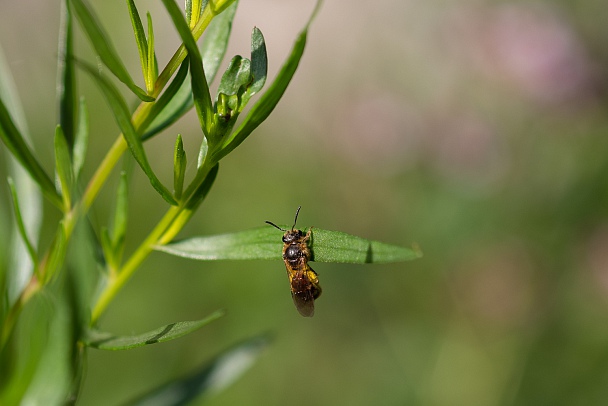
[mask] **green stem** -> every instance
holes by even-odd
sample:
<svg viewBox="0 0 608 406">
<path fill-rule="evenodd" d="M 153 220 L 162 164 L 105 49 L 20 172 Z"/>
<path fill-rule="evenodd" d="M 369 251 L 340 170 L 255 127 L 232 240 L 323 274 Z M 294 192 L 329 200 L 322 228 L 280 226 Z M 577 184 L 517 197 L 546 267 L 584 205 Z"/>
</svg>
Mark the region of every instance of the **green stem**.
<svg viewBox="0 0 608 406">
<path fill-rule="evenodd" d="M 102 161 L 100 165 L 90 180 L 80 201 L 68 212 L 64 214 L 64 221 L 66 245 L 70 238 L 78 220 L 87 213 L 113 169 L 128 146 L 122 134 L 120 134 Z M 114 286 L 105 290 L 95 306 L 93 314 L 93 322 L 95 322 L 116 294 L 150 252 L 154 245 L 179 214 L 183 208 L 172 207 L 150 235 L 133 255 L 121 273 L 107 286 Z M 19 313 L 25 304 L 42 288 L 34 276 L 28 286 L 36 286 L 35 290 L 26 288 L 18 300 L 10 309 L 5 320 L 0 338 L 0 348 L 2 348 L 5 342 L 9 338 Z M 170 79 L 188 54 L 182 43 L 157 79 L 152 96 L 158 97 Z M 193 39 L 198 40 L 216 13 L 207 6 L 193 30 Z M 133 114 L 132 121 L 137 130 L 150 114 L 153 103 L 142 102 Z M 167 236 L 177 234 L 182 227 L 171 227 Z M 48 250 L 43 257 L 48 258 L 52 255 Z M 38 270 L 44 274 L 44 269 Z M 189 219 L 190 215 L 184 220 Z"/>
<path fill-rule="evenodd" d="M 119 272 L 114 277 L 110 277 L 105 287 L 95 305 L 92 312 L 91 325 L 95 324 L 117 294 L 131 277 L 138 268 L 154 249 L 155 246 L 165 244 L 172 240 L 181 230 L 193 215 L 194 211 L 189 208 L 187 199 L 185 199 L 181 205 L 170 207 L 164 216 L 147 237 L 134 252 Z M 213 165 L 206 165 L 205 163 L 201 169 L 202 178 L 201 183 L 209 173 L 210 169 Z"/>
</svg>

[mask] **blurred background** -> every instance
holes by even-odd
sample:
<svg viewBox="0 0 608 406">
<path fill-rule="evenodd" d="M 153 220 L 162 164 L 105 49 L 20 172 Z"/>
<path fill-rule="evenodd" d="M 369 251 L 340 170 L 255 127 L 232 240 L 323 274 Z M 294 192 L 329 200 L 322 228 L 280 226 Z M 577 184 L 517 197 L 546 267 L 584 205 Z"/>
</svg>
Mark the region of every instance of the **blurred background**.
<svg viewBox="0 0 608 406">
<path fill-rule="evenodd" d="M 313 264 L 323 288 L 314 319 L 300 318 L 292 303 L 282 262 L 195 262 L 155 252 L 116 299 L 101 322 L 102 329 L 120 334 L 140 333 L 174 321 L 199 319 L 221 307 L 228 316 L 178 341 L 122 352 L 91 351 L 81 405 L 118 404 L 189 371 L 234 344 L 269 331 L 275 339 L 252 369 L 232 386 L 204 403 L 219 405 L 534 405 L 604 404 L 608 394 L 608 31 L 606 3 L 602 0 L 521 2 L 472 0 L 456 2 L 395 0 L 355 1 L 326 1 L 310 30 L 306 52 L 295 79 L 270 119 L 222 163 L 219 176 L 206 202 L 180 237 L 230 232 L 264 225 L 264 220 L 289 224 L 298 205 L 302 205 L 298 226 L 337 230 L 398 245 L 419 244 L 426 256 L 414 262 L 386 265 Z M 38 153 L 52 169 L 59 1 L 0 2 L 0 40 L 15 76 Z M 314 1 L 240 1 L 226 62 L 234 53 L 249 56 L 250 30 L 257 25 L 266 36 L 272 80 L 313 8 Z M 182 133 L 190 162 L 194 162 L 201 136 L 196 116 L 191 114 L 146 145 L 154 167 L 167 184 L 172 177 L 172 146 L 177 133 Z M 92 133 L 85 178 L 91 174 L 119 132 L 107 108 L 91 81 L 81 76 L 81 88 L 90 104 Z M 133 181 L 128 244 L 132 249 L 167 208 L 137 168 Z M 124 1 L 112 0 L 94 5 L 134 77 L 139 77 L 138 57 Z M 179 42 L 160 1 L 137 1 L 141 13 L 152 11 L 160 65 L 164 66 Z M 92 213 L 93 223 L 102 227 L 113 207 L 116 177 L 105 188 Z M 94 57 L 80 31 L 77 38 L 79 56 Z"/>
</svg>

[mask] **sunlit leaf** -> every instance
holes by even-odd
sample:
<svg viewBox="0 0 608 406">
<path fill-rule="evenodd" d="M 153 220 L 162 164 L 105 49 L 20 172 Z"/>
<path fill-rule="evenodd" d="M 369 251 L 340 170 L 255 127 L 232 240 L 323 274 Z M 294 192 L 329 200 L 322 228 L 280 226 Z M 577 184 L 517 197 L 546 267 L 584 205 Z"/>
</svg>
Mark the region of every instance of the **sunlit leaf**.
<svg viewBox="0 0 608 406">
<path fill-rule="evenodd" d="M 226 51 L 234 17 L 238 3 L 236 0 L 231 6 L 212 20 L 205 32 L 200 48 L 204 65 L 204 72 L 209 84 L 213 81 Z M 144 140 L 156 134 L 176 121 L 194 106 L 193 102 L 190 76 L 185 80 L 178 81 L 179 72 L 170 87 L 176 82 L 181 85 L 171 93 L 171 97 L 166 98 L 162 108 L 157 110 L 161 113 L 150 115 L 155 117 L 151 124 L 145 126 Z M 162 100 L 169 91 L 167 88 L 160 98 Z M 160 99 L 153 108 L 160 104 Z M 186 72 L 188 64 L 186 62 Z M 185 66 L 181 66 L 180 71 Z"/>
<path fill-rule="evenodd" d="M 262 89 L 266 81 L 267 75 L 267 55 L 264 37 L 259 29 L 255 27 L 252 32 L 251 51 L 251 68 L 252 82 L 248 85 L 247 90 L 242 97 L 240 111 L 249 102 L 250 98 Z"/>
<path fill-rule="evenodd" d="M 232 233 L 203 237 L 194 237 L 154 248 L 170 254 L 187 258 L 201 260 L 250 260 L 254 259 L 271 260 L 281 260 L 283 244 L 282 239 L 282 233 L 276 229 L 268 226 Z M 323 230 L 315 227 L 312 231 L 312 236 L 309 244 L 314 261 L 321 262 L 355 263 L 355 264 L 400 262 L 418 258 L 422 255 L 419 249 L 398 246 L 370 240 L 336 231 Z"/>
<path fill-rule="evenodd" d="M 217 311 L 202 320 L 172 323 L 142 334 L 134 336 L 117 336 L 107 332 L 103 332 L 95 330 L 90 331 L 84 341 L 85 345 L 95 348 L 105 350 L 125 350 L 158 343 L 174 340 L 195 331 L 208 324 L 216 320 L 224 315 L 224 311 Z"/>
<path fill-rule="evenodd" d="M 131 121 L 131 117 L 125 101 L 118 91 L 110 81 L 93 67 L 86 63 L 79 61 L 79 65 L 93 77 L 101 90 L 113 113 L 116 121 L 135 159 L 149 179 L 151 184 L 164 199 L 170 204 L 175 205 L 176 203 L 168 189 L 162 184 L 153 171 L 149 163 L 140 137 L 134 127 Z"/>
<path fill-rule="evenodd" d="M 134 82 L 123 63 L 102 26 L 88 4 L 83 0 L 70 0 L 74 11 L 78 19 L 83 30 L 84 30 L 104 65 L 122 82 L 136 95 L 143 101 L 151 102 L 155 99 L 147 95 L 145 91 L 138 87 Z"/>
<path fill-rule="evenodd" d="M 148 63 L 148 46 L 142 22 L 137 8 L 133 0 L 127 0 L 127 5 L 132 25 L 139 54 L 143 77 L 146 81 L 146 87 L 149 93 L 151 91 L 147 81 Z"/>
<path fill-rule="evenodd" d="M 297 69 L 305 48 L 308 29 L 320 5 L 320 0 L 316 6 L 305 28 L 299 35 L 290 54 L 273 82 L 267 90 L 254 105 L 238 128 L 223 143 L 223 147 L 214 150 L 213 160 L 218 161 L 228 154 L 244 141 L 271 113 L 280 100 Z"/>
<path fill-rule="evenodd" d="M 145 76 L 146 85 L 148 92 L 152 92 L 154 88 L 157 77 L 157 73 L 155 55 L 155 44 L 153 26 L 151 14 L 148 11 L 147 15 L 148 31 L 148 39 L 147 60 L 146 64 L 147 68 L 147 73 Z"/>
<path fill-rule="evenodd" d="M 268 346 L 270 342 L 269 338 L 263 336 L 250 339 L 229 349 L 219 356 L 198 368 L 195 372 L 188 376 L 162 386 L 126 404 L 132 406 L 173 406 L 190 404 L 193 400 L 217 394 L 228 387 L 250 368 Z"/>
<path fill-rule="evenodd" d="M 142 140 L 145 140 L 155 135 L 176 121 L 192 107 L 192 101 L 190 81 L 188 77 L 189 65 L 189 60 L 187 56 L 170 84 L 160 96 L 152 107 L 150 112 L 140 127 L 140 132 L 143 131 Z M 188 81 L 188 86 L 185 85 Z"/>
<path fill-rule="evenodd" d="M 202 58 L 190 29 L 174 0 L 162 0 L 188 52 L 190 64 L 190 68 L 192 91 L 194 102 L 202 129 L 205 135 L 208 139 L 213 125 L 214 117 L 213 106 L 206 77 L 203 68 Z"/>
</svg>

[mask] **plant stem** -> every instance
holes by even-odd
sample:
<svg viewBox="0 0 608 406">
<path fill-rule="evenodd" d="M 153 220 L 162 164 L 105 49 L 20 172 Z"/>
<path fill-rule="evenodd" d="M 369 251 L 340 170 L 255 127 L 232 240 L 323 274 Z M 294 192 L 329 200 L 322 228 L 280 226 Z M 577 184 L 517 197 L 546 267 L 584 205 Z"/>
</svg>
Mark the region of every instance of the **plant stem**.
<svg viewBox="0 0 608 406">
<path fill-rule="evenodd" d="M 137 269 L 154 249 L 155 246 L 164 244 L 172 240 L 181 230 L 192 216 L 193 212 L 188 206 L 186 199 L 180 206 L 174 206 L 170 207 L 159 223 L 155 227 L 144 241 L 140 245 L 118 273 L 114 277 L 110 277 L 106 286 L 102 292 L 93 309 L 92 313 L 91 324 L 95 324 L 108 305 L 131 277 Z M 203 165 L 201 171 L 203 181 L 208 174 L 211 165 Z"/>
<path fill-rule="evenodd" d="M 65 242 L 67 245 L 78 220 L 88 212 L 113 169 L 128 146 L 122 134 L 120 134 L 109 150 L 90 180 L 81 199 L 74 206 L 71 211 L 64 213 Z M 122 272 L 108 286 L 98 301 L 93 312 L 93 323 L 97 319 L 115 295 L 152 250 L 154 245 L 179 214 L 183 208 L 171 207 L 164 217 L 125 265 Z M 4 323 L 0 338 L 0 350 L 10 336 L 19 313 L 23 307 L 35 293 L 42 287 L 36 277 L 32 277 L 27 288 L 22 293 L 18 300 L 10 308 Z M 154 86 L 153 97 L 158 97 L 170 79 L 188 54 L 182 43 L 160 74 Z M 210 7 L 206 7 L 200 19 L 192 31 L 194 39 L 198 40 L 216 14 Z M 132 123 L 138 130 L 150 113 L 153 103 L 142 102 L 132 115 Z M 180 231 L 182 227 L 171 227 L 171 238 Z M 51 252 L 47 251 L 43 257 L 47 258 L 51 256 Z"/>
</svg>

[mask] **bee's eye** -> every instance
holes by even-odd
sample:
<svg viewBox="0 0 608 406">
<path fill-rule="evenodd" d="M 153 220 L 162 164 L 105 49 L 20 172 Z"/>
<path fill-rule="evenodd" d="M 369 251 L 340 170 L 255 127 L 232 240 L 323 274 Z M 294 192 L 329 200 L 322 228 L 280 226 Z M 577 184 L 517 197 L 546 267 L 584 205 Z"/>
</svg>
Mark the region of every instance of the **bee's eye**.
<svg viewBox="0 0 608 406">
<path fill-rule="evenodd" d="M 289 243 L 297 239 L 298 238 L 298 234 L 295 232 L 288 232 L 283 236 L 282 241 L 285 243 Z"/>
</svg>

